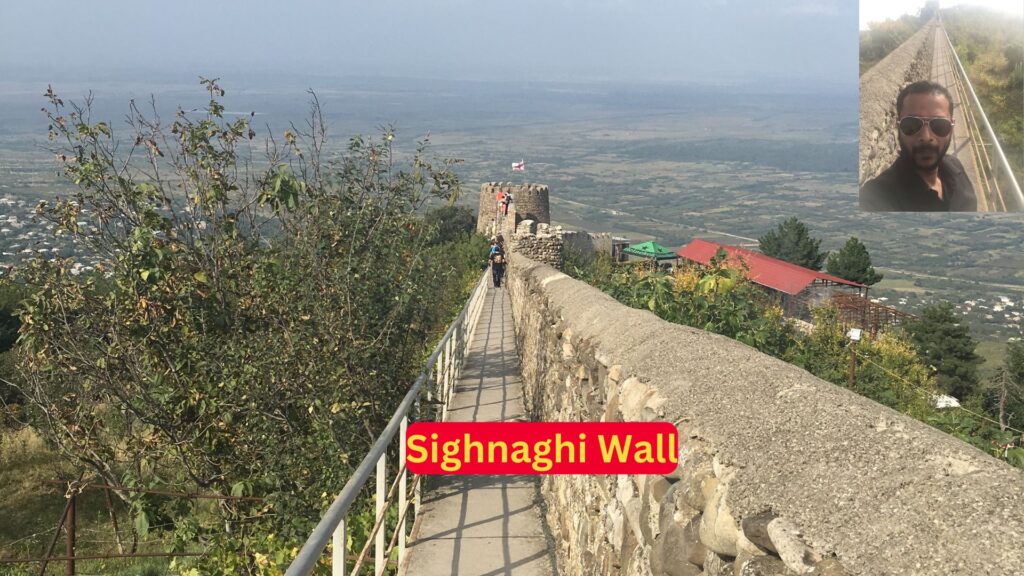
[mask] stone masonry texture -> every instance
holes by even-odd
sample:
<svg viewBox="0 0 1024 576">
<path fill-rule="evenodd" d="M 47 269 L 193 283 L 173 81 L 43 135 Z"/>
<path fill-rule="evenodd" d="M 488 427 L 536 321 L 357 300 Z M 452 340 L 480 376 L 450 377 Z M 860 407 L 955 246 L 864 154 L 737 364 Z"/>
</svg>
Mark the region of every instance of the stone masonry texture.
<svg viewBox="0 0 1024 576">
<path fill-rule="evenodd" d="M 908 83 L 929 79 L 931 74 L 934 31 L 936 24 L 931 21 L 904 43 L 863 74 L 860 79 L 860 128 L 859 135 L 860 161 L 859 180 L 860 184 L 876 176 L 891 165 L 898 155 L 899 151 L 896 135 L 896 115 L 895 104 L 899 91 Z"/>
<path fill-rule="evenodd" d="M 558 569 L 564 575 L 738 576 L 747 575 L 1024 575 L 1024 473 L 932 428 L 728 338 L 666 322 L 647 312 L 623 306 L 602 292 L 513 251 L 508 274 L 526 410 L 532 419 L 556 421 L 671 421 L 680 429 L 680 466 L 668 476 L 545 476 L 542 480 L 548 522 L 557 544 Z"/>
<path fill-rule="evenodd" d="M 517 184 L 502 182 L 489 182 L 481 185 L 479 202 L 477 230 L 482 233 L 488 232 L 496 214 L 496 195 L 499 190 L 503 192 L 511 192 L 513 196 L 513 202 L 511 206 L 515 208 L 517 219 L 512 219 L 515 223 L 528 219 L 538 223 L 550 224 L 549 191 L 548 186 L 540 184 Z M 510 208 L 509 215 L 513 213 Z"/>
</svg>

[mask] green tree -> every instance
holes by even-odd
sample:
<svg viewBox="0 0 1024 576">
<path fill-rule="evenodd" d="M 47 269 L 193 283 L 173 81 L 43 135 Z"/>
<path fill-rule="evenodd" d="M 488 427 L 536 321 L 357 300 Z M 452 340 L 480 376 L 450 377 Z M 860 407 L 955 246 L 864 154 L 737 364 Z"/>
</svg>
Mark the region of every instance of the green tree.
<svg viewBox="0 0 1024 576">
<path fill-rule="evenodd" d="M 1019 429 L 1024 429 L 1024 341 L 1016 340 L 1007 343 L 1006 357 L 1003 365 L 998 368 L 995 375 L 990 379 L 986 405 L 987 410 L 996 415 L 1002 426 L 1007 426 Z"/>
<path fill-rule="evenodd" d="M 800 343 L 800 348 L 795 360 L 796 364 L 822 379 L 843 386 L 848 382 L 849 352 L 848 346 L 849 342 L 839 318 L 839 311 L 833 304 L 812 308 L 812 330 Z"/>
<path fill-rule="evenodd" d="M 819 251 L 820 240 L 812 238 L 807 227 L 795 217 L 790 217 L 774 230 L 767 233 L 759 239 L 759 247 L 763 254 L 814 270 L 819 270 L 827 254 Z"/>
<path fill-rule="evenodd" d="M 910 14 L 906 14 L 894 20 L 890 19 L 879 22 L 869 22 L 867 31 L 860 31 L 860 74 L 862 74 L 904 42 L 923 25 L 921 19 Z"/>
<path fill-rule="evenodd" d="M 22 339 L 15 350 L 31 417 L 50 444 L 70 461 L 113 484 L 264 497 L 264 503 L 226 502 L 214 509 L 119 492 L 132 509 L 137 531 L 144 534 L 156 519 L 173 519 L 179 547 L 201 541 L 210 554 L 202 560 L 205 573 L 253 574 L 260 570 L 260 558 L 284 559 L 289 549 L 304 539 L 335 492 L 362 457 L 416 375 L 425 353 L 464 296 L 470 261 L 452 257 L 461 251 L 431 245 L 431 235 L 418 214 L 426 201 L 453 201 L 460 187 L 448 161 L 429 158 L 423 142 L 404 165 L 395 161 L 394 134 L 386 130 L 379 139 L 352 138 L 335 166 L 320 162 L 325 127 L 315 102 L 308 133 L 285 132 L 278 142 L 257 140 L 247 118 L 225 120 L 217 82 L 203 80 L 211 99 L 202 117 L 179 111 L 171 122 L 159 122 L 131 107 L 129 141 L 120 145 L 108 123 L 92 120 L 90 107 L 68 104 L 49 91 L 50 136 L 67 177 L 78 186 L 73 196 L 42 204 L 36 213 L 103 259 L 97 275 L 72 276 L 70 260 L 32 260 L 17 271 L 29 294 L 20 311 Z M 249 161 L 258 149 L 269 151 L 263 163 Z"/>
<path fill-rule="evenodd" d="M 967 326 L 959 322 L 954 313 L 954 306 L 949 301 L 933 305 L 926 306 L 918 319 L 905 324 L 905 328 L 923 361 L 936 370 L 938 389 L 961 400 L 977 392 L 979 383 L 977 369 L 982 360 L 975 352 L 977 343 L 971 336 Z"/>
<path fill-rule="evenodd" d="M 20 391 L 8 382 L 16 381 L 15 358 L 12 349 L 15 345 L 21 324 L 17 311 L 19 303 L 25 296 L 22 290 L 6 277 L 0 281 L 0 425 L 3 421 L 3 411 L 5 406 L 11 404 L 21 404 L 24 399 Z"/>
<path fill-rule="evenodd" d="M 470 208 L 463 206 L 446 205 L 429 211 L 424 216 L 424 221 L 427 227 L 433 231 L 434 235 L 433 243 L 441 244 L 465 238 L 474 232 L 476 225 L 476 216 Z"/>
<path fill-rule="evenodd" d="M 671 275 L 649 269 L 645 262 L 642 266 L 615 267 L 607 256 L 601 256 L 589 261 L 576 261 L 566 270 L 595 285 L 625 304 L 637 308 L 649 310 L 665 320 L 728 336 L 766 353 L 782 358 L 788 358 L 794 345 L 795 329 L 782 315 L 781 309 L 761 290 L 746 278 L 745 270 L 726 265 L 725 252 L 721 251 L 706 267 L 685 267 Z"/>
<path fill-rule="evenodd" d="M 839 252 L 829 253 L 827 260 L 826 269 L 828 273 L 853 282 L 868 285 L 874 285 L 882 279 L 883 275 L 877 273 L 871 265 L 871 258 L 864 244 L 857 237 L 851 237 Z"/>
<path fill-rule="evenodd" d="M 1006 368 L 1011 379 L 1020 385 L 1024 386 L 1024 340 L 1019 339 L 1007 343 Z"/>
</svg>

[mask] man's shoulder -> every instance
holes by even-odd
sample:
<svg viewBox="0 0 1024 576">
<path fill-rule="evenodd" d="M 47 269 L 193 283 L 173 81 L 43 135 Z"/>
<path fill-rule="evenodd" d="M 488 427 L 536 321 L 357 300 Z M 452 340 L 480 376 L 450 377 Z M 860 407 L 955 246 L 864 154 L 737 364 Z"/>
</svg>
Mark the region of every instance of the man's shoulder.
<svg viewBox="0 0 1024 576">
<path fill-rule="evenodd" d="M 876 177 L 869 180 L 860 188 L 860 209 L 866 211 L 891 211 L 900 209 L 897 202 L 898 194 L 901 188 L 900 183 L 903 178 L 898 160 Z"/>
<path fill-rule="evenodd" d="M 945 172 L 952 188 L 951 211 L 976 211 L 978 202 L 974 187 L 963 165 L 955 156 L 949 155 L 943 158 L 941 171 Z"/>
</svg>

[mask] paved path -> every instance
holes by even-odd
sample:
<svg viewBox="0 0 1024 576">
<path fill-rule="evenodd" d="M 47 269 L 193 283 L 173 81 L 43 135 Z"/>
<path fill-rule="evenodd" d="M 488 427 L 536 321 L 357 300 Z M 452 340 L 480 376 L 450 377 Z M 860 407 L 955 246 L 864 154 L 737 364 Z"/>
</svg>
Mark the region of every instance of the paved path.
<svg viewBox="0 0 1024 576">
<path fill-rule="evenodd" d="M 460 575 L 489 576 L 507 575 L 550 576 L 556 574 L 553 545 L 542 521 L 538 476 L 431 476 L 423 495 L 423 509 L 412 537 L 403 573 L 409 576 Z M 525 421 L 519 363 L 516 352 L 510 301 L 505 288 L 488 288 L 481 314 L 449 414 L 449 421 Z"/>
</svg>

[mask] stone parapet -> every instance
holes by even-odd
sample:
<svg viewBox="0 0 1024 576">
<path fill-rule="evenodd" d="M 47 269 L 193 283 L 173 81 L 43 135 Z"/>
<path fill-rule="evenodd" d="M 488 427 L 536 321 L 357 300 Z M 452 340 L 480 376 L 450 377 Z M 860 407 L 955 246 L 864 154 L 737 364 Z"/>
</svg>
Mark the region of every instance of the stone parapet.
<svg viewBox="0 0 1024 576">
<path fill-rule="evenodd" d="M 560 270 L 564 264 L 562 231 L 560 227 L 552 227 L 548 224 L 542 223 L 537 223 L 532 220 L 521 220 L 513 234 L 504 236 L 511 239 L 509 246 L 510 253 L 518 253 L 528 258 L 548 265 Z"/>
<path fill-rule="evenodd" d="M 513 219 L 514 223 L 524 219 L 529 219 L 539 223 L 550 223 L 549 191 L 548 186 L 540 184 L 514 184 L 510 182 L 489 182 L 481 185 L 479 202 L 477 230 L 482 233 L 488 232 L 493 224 L 497 214 L 496 196 L 499 191 L 505 193 L 511 192 L 513 196 L 513 205 L 519 220 Z M 512 217 L 511 209 L 508 216 Z"/>
<path fill-rule="evenodd" d="M 895 104 L 898 93 L 908 83 L 929 79 L 931 72 L 934 33 L 937 25 L 934 21 L 924 26 L 909 39 L 861 76 L 859 85 L 860 93 L 860 122 L 859 135 L 860 161 L 859 180 L 860 184 L 876 176 L 892 164 L 900 152 L 896 135 L 896 115 Z"/>
<path fill-rule="evenodd" d="M 543 485 L 549 524 L 557 542 L 559 572 L 568 575 L 710 576 L 715 575 L 937 575 L 1024 574 L 1024 491 L 1024 473 L 926 425 L 730 339 L 664 321 L 647 312 L 626 307 L 596 289 L 519 254 L 511 253 L 508 277 L 527 410 L 534 419 L 554 421 L 671 421 L 680 430 L 681 456 L 677 470 L 668 476 L 544 476 Z"/>
</svg>

